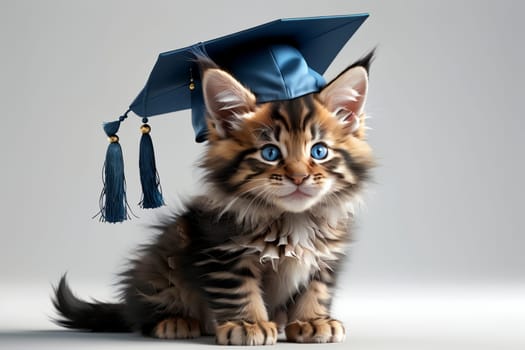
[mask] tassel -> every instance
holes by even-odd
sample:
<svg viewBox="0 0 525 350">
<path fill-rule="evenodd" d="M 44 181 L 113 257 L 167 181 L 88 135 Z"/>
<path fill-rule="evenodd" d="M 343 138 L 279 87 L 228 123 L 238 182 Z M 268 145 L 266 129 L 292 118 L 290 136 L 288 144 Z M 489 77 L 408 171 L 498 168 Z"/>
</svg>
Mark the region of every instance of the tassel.
<svg viewBox="0 0 525 350">
<path fill-rule="evenodd" d="M 138 205 L 144 208 L 156 208 L 164 205 L 164 202 L 161 190 L 159 175 L 157 171 L 152 140 L 150 134 L 151 129 L 147 122 L 147 118 L 144 118 L 141 128 L 142 135 L 140 143 L 139 160 L 140 177 L 142 188 L 142 198 Z"/>
<path fill-rule="evenodd" d="M 106 123 L 102 126 L 109 139 L 110 144 L 107 149 L 103 172 L 103 189 L 99 199 L 100 211 L 95 217 L 100 215 L 100 221 L 114 223 L 123 221 L 129 218 L 127 211 L 128 205 L 126 195 L 126 186 L 124 172 L 124 165 L 122 151 L 117 134 L 120 124 L 127 116 L 125 114 L 117 121 Z"/>
</svg>

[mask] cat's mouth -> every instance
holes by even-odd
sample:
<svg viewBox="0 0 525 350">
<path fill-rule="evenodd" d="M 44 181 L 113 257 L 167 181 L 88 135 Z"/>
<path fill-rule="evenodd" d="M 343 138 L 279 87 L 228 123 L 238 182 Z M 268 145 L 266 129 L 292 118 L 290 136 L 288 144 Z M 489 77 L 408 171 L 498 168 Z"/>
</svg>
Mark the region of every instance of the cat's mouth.
<svg viewBox="0 0 525 350">
<path fill-rule="evenodd" d="M 283 193 L 277 197 L 279 199 L 275 202 L 285 210 L 290 212 L 299 213 L 309 209 L 317 202 L 319 195 L 319 191 L 315 189 L 308 186 L 302 188 L 299 186 L 294 186 L 294 188 L 289 188 L 287 193 Z"/>
<path fill-rule="evenodd" d="M 298 188 L 296 188 L 295 191 L 292 192 L 283 196 L 280 196 L 281 199 L 302 200 L 312 198 L 313 196 L 302 191 Z"/>
</svg>

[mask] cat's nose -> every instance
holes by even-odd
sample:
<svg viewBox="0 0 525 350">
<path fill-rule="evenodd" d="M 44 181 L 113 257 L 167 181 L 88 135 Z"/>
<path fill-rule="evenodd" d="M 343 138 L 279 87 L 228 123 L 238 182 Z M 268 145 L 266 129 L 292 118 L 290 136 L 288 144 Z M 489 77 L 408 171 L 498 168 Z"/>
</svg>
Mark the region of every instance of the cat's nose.
<svg viewBox="0 0 525 350">
<path fill-rule="evenodd" d="M 287 174 L 286 176 L 296 185 L 300 185 L 311 175 L 307 174 Z"/>
<path fill-rule="evenodd" d="M 298 161 L 291 161 L 285 165 L 285 176 L 293 182 L 297 186 L 301 185 L 309 176 L 309 170 L 307 166 L 304 162 Z"/>
</svg>

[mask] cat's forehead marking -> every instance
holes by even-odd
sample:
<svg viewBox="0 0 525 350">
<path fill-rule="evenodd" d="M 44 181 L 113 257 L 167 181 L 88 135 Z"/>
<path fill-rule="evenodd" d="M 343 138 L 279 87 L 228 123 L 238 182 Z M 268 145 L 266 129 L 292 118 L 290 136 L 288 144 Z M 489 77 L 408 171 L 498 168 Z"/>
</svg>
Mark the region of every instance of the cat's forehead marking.
<svg viewBox="0 0 525 350">
<path fill-rule="evenodd" d="M 324 138 L 325 133 L 323 125 L 322 110 L 313 95 L 307 95 L 293 100 L 272 102 L 262 106 L 257 113 L 257 126 L 252 125 L 252 130 L 258 142 L 263 144 L 268 143 L 280 144 L 284 153 L 290 153 L 286 150 L 293 149 L 300 149 L 309 148 L 313 142 L 317 141 Z"/>
<path fill-rule="evenodd" d="M 297 99 L 286 101 L 282 101 L 274 103 L 270 116 L 272 121 L 276 127 L 279 126 L 277 133 L 279 137 L 282 130 L 281 127 L 288 133 L 298 133 L 303 134 L 307 129 L 311 121 L 315 116 L 315 111 L 316 107 L 310 94 Z"/>
<path fill-rule="evenodd" d="M 313 117 L 314 108 L 311 96 L 307 95 L 297 99 L 286 101 L 281 102 L 279 106 L 279 113 L 283 115 L 289 121 L 290 129 L 289 131 L 294 133 L 299 132 L 303 132 L 307 122 Z"/>
<path fill-rule="evenodd" d="M 284 127 L 285 131 L 290 132 L 291 130 L 291 126 L 287 117 L 282 112 L 285 110 L 281 108 L 280 109 L 280 105 L 276 105 L 271 112 L 270 118 L 271 117 L 273 123 L 277 125 L 282 125 L 280 126 Z"/>
</svg>

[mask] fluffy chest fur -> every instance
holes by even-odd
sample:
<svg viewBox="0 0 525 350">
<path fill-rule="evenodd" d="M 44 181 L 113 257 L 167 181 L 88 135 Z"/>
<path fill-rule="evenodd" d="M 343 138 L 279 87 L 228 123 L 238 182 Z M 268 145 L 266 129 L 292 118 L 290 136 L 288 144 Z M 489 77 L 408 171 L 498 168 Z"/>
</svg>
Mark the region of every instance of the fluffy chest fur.
<svg viewBox="0 0 525 350">
<path fill-rule="evenodd" d="M 339 259 L 339 255 L 344 253 L 344 245 L 348 240 L 349 235 L 348 228 L 351 217 L 351 212 L 345 212 L 343 208 L 329 210 L 325 208 L 316 208 L 317 213 L 308 212 L 304 213 L 285 213 L 274 219 L 261 220 L 257 225 L 247 224 L 248 228 L 243 228 L 243 234 L 233 237 L 231 248 L 249 248 L 249 252 L 258 253 L 260 264 L 270 264 L 273 270 L 278 271 L 280 266 L 290 259 L 295 260 L 312 270 L 318 270 L 328 262 Z"/>
</svg>

